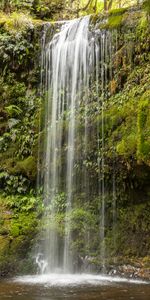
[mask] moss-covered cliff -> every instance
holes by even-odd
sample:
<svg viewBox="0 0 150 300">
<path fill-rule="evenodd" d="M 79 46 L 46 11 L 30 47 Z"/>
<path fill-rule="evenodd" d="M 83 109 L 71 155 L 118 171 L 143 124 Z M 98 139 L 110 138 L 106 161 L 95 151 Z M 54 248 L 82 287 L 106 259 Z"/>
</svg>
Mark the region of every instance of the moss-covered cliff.
<svg viewBox="0 0 150 300">
<path fill-rule="evenodd" d="M 105 101 L 103 114 L 96 115 L 95 108 L 94 82 L 90 92 L 89 118 L 91 126 L 91 143 L 89 147 L 89 159 L 86 163 L 90 176 L 89 181 L 92 188 L 98 171 L 94 161 L 96 142 L 92 129 L 96 127 L 99 119 L 99 129 L 101 133 L 102 116 L 104 120 L 104 142 L 105 146 L 104 159 L 105 163 L 104 167 L 105 183 L 109 192 L 109 198 L 106 194 L 106 203 L 108 219 L 106 231 L 107 259 L 108 264 L 114 263 L 114 256 L 117 263 L 130 263 L 144 265 L 149 269 L 150 253 L 150 188 L 149 184 L 150 174 L 150 58 L 149 17 L 146 11 L 134 9 L 112 11 L 107 18 L 101 15 L 96 15 L 91 18 L 91 29 L 95 23 L 98 29 L 112 31 L 112 44 L 115 50 L 113 54 L 112 73 L 107 88 L 107 96 Z M 13 13 L 9 16 L 2 14 L 0 20 L 0 70 L 1 74 L 0 83 L 0 130 L 1 134 L 0 175 L 1 192 L 0 205 L 0 276 L 14 272 L 31 270 L 29 253 L 38 229 L 38 225 L 42 210 L 41 199 L 36 197 L 36 188 L 38 145 L 39 117 L 43 100 L 40 96 L 40 42 L 42 31 L 42 22 L 20 13 Z M 85 220 L 91 230 L 91 252 L 89 256 L 93 255 L 95 264 L 100 264 L 97 256 L 99 244 L 97 245 L 99 209 L 96 193 L 90 204 L 82 203 L 82 195 L 78 192 L 76 201 L 80 203 L 71 215 L 72 229 L 74 236 L 80 235 L 73 245 L 74 249 L 84 256 L 82 240 L 87 228 L 82 228 Z M 65 195 L 61 194 L 57 201 L 58 214 L 57 218 L 59 233 L 63 234 L 64 207 Z M 112 225 L 112 214 L 109 209 L 114 196 L 112 192 L 112 177 L 115 177 L 116 221 L 115 240 Z M 82 107 L 80 117 L 82 121 Z M 101 22 L 102 18 L 106 22 Z M 95 248 L 94 256 L 92 252 Z"/>
<path fill-rule="evenodd" d="M 25 258 L 28 250 L 31 246 L 33 237 L 35 236 L 37 224 L 37 220 L 39 213 L 38 208 L 38 202 L 35 197 L 35 187 L 37 171 L 38 133 L 39 120 L 40 100 L 38 88 L 40 80 L 40 63 L 39 65 L 41 28 L 40 22 L 35 23 L 27 16 L 21 13 L 13 13 L 10 15 L 1 14 L 0 21 L 0 70 L 1 74 L 0 81 L 0 131 L 1 135 L 0 142 L 0 185 L 1 189 L 0 204 L 1 209 L 0 218 L 0 274 L 11 272 L 19 268 L 19 262 Z"/>
</svg>

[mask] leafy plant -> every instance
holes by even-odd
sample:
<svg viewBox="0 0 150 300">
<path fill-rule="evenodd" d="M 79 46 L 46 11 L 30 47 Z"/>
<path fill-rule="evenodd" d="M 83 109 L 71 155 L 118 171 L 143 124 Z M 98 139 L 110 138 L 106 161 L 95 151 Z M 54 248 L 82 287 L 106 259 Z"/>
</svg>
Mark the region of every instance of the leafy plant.
<svg viewBox="0 0 150 300">
<path fill-rule="evenodd" d="M 0 185 L 2 190 L 3 188 L 3 192 L 9 194 L 24 194 L 28 191 L 30 184 L 29 180 L 21 175 L 11 175 L 8 173 L 4 171 L 3 170 L 0 174 Z"/>
<path fill-rule="evenodd" d="M 22 115 L 22 111 L 18 106 L 14 105 L 10 105 L 5 107 L 5 111 L 7 112 L 10 117 L 15 117 L 20 115 L 21 113 Z"/>
</svg>

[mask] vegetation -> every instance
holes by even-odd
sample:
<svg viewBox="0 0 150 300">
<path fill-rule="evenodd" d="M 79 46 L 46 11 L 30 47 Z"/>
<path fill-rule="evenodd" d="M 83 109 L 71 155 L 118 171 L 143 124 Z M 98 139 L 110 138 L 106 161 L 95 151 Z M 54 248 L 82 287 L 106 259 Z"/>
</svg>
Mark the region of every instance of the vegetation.
<svg viewBox="0 0 150 300">
<path fill-rule="evenodd" d="M 54 1 L 48 0 L 2 0 L 0 7 L 6 14 L 11 13 L 14 11 L 21 11 L 25 13 L 29 13 L 33 16 L 43 19 L 58 19 L 68 17 L 68 18 L 85 14 L 97 13 L 101 11 L 108 11 L 113 8 L 119 8 L 126 7 L 141 3 L 137 0 L 129 0 L 125 1 L 119 0 L 81 0 L 83 1 L 76 0 L 70 1 L 72 0 L 52 0 Z M 145 9 L 148 11 L 149 7 L 148 1 L 145 1 L 144 4 Z"/>
<path fill-rule="evenodd" d="M 100 136 L 102 131 L 101 124 L 104 117 L 105 148 L 104 155 L 105 166 L 104 170 L 107 187 L 111 190 L 115 164 L 117 214 L 116 218 L 118 226 L 115 245 L 112 239 L 112 222 L 113 214 L 111 205 L 114 195 L 110 194 L 106 198 L 106 213 L 110 221 L 106 230 L 106 243 L 109 249 L 109 254 L 114 257 L 123 257 L 125 261 L 135 258 L 144 261 L 149 268 L 149 230 L 149 203 L 150 189 L 149 185 L 150 167 L 150 77 L 149 1 L 144 1 L 143 9 L 136 9 L 132 11 L 126 8 L 130 4 L 135 5 L 139 1 L 124 1 L 105 1 L 70 1 L 58 0 L 54 1 L 44 0 L 2 0 L 0 6 L 1 10 L 0 15 L 0 134 L 0 181 L 1 191 L 0 204 L 0 275 L 4 275 L 22 270 L 27 273 L 31 268 L 32 259 L 26 251 L 31 249 L 40 225 L 37 221 L 41 217 L 43 210 L 41 197 L 36 197 L 36 185 L 39 129 L 39 117 L 42 113 L 42 101 L 39 90 L 40 74 L 40 68 L 39 63 L 41 30 L 45 20 L 56 20 L 75 17 L 89 13 L 95 13 L 91 19 L 91 26 L 96 23 L 98 28 L 105 30 L 111 30 L 113 38 L 112 42 L 115 50 L 113 64 L 113 79 L 109 78 L 103 116 L 101 111 L 97 112 L 97 106 L 94 93 L 95 83 L 91 84 L 89 96 L 90 102 L 88 107 L 89 119 L 92 128 L 96 128 L 98 120 Z M 82 257 L 86 253 L 93 256 L 97 264 L 98 243 L 99 201 L 96 195 L 89 203 L 85 203 L 81 194 L 77 190 L 76 203 L 68 217 L 71 224 L 71 232 L 74 238 L 72 246 Z M 95 162 L 96 138 L 93 134 L 88 146 L 88 159 L 82 162 L 87 168 L 89 176 L 90 188 L 95 185 L 95 181 L 98 171 L 98 166 Z M 56 225 L 60 235 L 64 235 L 65 203 L 66 195 L 62 192 L 56 199 Z M 82 241 L 88 229 L 90 229 L 90 241 L 88 249 L 84 249 Z M 81 111 L 78 117 L 81 121 L 81 132 L 82 130 L 83 110 L 81 104 Z M 81 177 L 80 166 L 75 166 L 79 171 L 79 180 Z M 78 146 L 78 152 L 82 151 Z"/>
</svg>

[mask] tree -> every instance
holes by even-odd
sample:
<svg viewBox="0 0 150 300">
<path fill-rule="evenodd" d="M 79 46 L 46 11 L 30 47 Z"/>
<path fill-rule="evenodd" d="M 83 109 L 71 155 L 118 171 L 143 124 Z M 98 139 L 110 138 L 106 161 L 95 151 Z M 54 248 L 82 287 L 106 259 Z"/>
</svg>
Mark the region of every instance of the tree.
<svg viewBox="0 0 150 300">
<path fill-rule="evenodd" d="M 104 10 L 107 11 L 111 9 L 112 8 L 113 0 L 104 0 Z"/>
<path fill-rule="evenodd" d="M 12 1 L 10 0 L 3 0 L 2 3 L 2 5 L 4 12 L 9 13 L 11 11 L 11 7 Z"/>
</svg>

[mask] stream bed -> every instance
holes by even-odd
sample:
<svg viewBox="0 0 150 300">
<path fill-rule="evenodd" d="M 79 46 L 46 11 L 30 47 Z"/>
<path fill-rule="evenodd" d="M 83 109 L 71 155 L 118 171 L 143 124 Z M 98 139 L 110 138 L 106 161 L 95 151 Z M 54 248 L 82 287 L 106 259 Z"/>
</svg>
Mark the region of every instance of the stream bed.
<svg viewBox="0 0 150 300">
<path fill-rule="evenodd" d="M 58 300 L 62 299 L 75 300 L 132 300 L 150 300 L 150 284 L 144 281 L 132 280 L 123 279 L 123 278 L 103 276 L 83 274 L 81 275 L 48 274 L 50 275 L 34 276 L 22 276 L 10 279 L 0 281 L 0 300 Z"/>
</svg>

